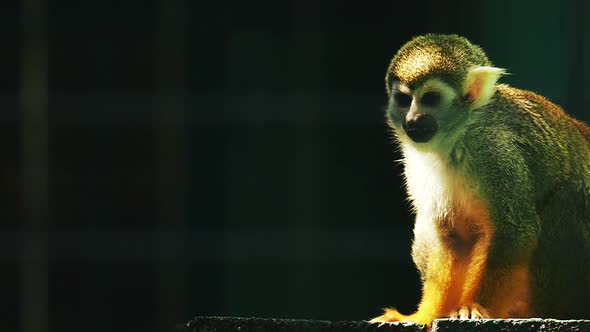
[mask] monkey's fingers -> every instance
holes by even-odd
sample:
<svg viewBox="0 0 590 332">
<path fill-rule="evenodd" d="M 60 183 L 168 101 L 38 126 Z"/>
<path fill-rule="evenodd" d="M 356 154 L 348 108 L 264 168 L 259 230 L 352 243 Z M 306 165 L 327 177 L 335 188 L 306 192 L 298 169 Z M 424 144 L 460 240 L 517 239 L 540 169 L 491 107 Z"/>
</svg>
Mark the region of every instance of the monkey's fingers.
<svg viewBox="0 0 590 332">
<path fill-rule="evenodd" d="M 473 304 L 469 306 L 464 305 L 456 311 L 449 313 L 448 317 L 454 319 L 459 319 L 463 320 L 468 319 L 476 319 L 489 318 L 490 316 L 487 310 L 481 306 L 477 304 Z"/>
<path fill-rule="evenodd" d="M 370 320 L 369 323 L 374 324 L 379 324 L 380 327 L 386 323 L 406 321 L 410 321 L 409 317 L 400 313 L 395 309 L 391 308 L 386 308 L 381 316 L 376 317 Z"/>
</svg>

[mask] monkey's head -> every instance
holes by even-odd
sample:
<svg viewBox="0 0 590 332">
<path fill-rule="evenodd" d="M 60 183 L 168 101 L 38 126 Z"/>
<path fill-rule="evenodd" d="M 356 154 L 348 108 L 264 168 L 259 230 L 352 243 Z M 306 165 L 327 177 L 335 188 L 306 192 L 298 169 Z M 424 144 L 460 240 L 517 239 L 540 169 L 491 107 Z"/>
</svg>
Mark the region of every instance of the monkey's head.
<svg viewBox="0 0 590 332">
<path fill-rule="evenodd" d="M 497 80 L 504 73 L 503 69 L 493 67 L 483 51 L 466 39 L 455 35 L 430 35 L 416 37 L 401 48 L 392 60 L 386 75 L 386 87 L 389 98 L 388 112 L 389 121 L 401 140 L 406 136 L 416 143 L 444 142 L 446 138 L 453 136 L 461 126 L 467 122 L 473 110 L 480 108 L 487 104 L 495 93 Z"/>
</svg>

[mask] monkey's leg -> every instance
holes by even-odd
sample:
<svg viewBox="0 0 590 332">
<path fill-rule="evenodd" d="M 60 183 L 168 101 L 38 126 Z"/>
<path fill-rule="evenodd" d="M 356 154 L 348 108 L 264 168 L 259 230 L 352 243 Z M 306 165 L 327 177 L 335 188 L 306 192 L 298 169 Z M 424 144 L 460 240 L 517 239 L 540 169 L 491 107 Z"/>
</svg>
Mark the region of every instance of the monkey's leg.
<svg viewBox="0 0 590 332">
<path fill-rule="evenodd" d="M 450 312 L 449 317 L 464 319 L 493 318 L 506 318 L 511 316 L 528 317 L 529 313 L 529 260 L 533 245 L 512 247 L 513 242 L 501 232 L 495 232 L 486 218 L 482 218 L 476 224 L 472 223 L 476 227 L 475 242 L 469 253 L 460 303 L 460 307 Z M 500 252 L 509 253 L 510 259 L 500 254 Z M 496 244 L 495 248 L 491 247 L 492 239 Z"/>
<path fill-rule="evenodd" d="M 490 225 L 486 220 L 488 218 L 483 218 L 478 222 L 472 221 L 473 227 L 477 230 L 470 241 L 474 241 L 470 251 L 466 257 L 464 257 L 465 270 L 459 303 L 460 307 L 454 308 L 444 316 L 454 318 L 467 319 L 489 318 L 490 314 L 487 309 L 481 306 L 478 300 L 478 296 L 481 288 L 482 282 L 487 272 L 487 264 L 492 235 L 493 231 Z"/>
<path fill-rule="evenodd" d="M 423 286 L 423 292 L 422 299 L 417 311 L 413 314 L 409 315 L 403 315 L 396 310 L 391 308 L 385 310 L 384 314 L 371 320 L 370 323 L 380 323 L 400 321 L 409 321 L 424 324 L 430 324 L 434 319 L 439 317 L 458 305 L 461 294 L 460 290 L 466 266 L 456 259 L 448 250 L 439 250 L 441 251 L 431 253 Z"/>
<path fill-rule="evenodd" d="M 492 263 L 487 272 L 482 283 L 482 288 L 478 297 L 480 302 L 489 310 L 491 317 L 498 318 L 525 318 L 530 317 L 530 289 L 529 266 L 525 262 L 508 266 L 495 267 Z"/>
</svg>

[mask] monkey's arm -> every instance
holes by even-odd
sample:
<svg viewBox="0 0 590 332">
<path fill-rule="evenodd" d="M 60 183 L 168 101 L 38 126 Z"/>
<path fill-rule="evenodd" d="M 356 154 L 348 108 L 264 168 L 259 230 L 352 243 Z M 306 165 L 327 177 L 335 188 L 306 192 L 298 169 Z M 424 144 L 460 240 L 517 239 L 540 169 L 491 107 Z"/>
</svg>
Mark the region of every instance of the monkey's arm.
<svg viewBox="0 0 590 332">
<path fill-rule="evenodd" d="M 499 259 L 504 264 L 522 259 L 533 249 L 539 232 L 540 222 L 536 210 L 534 184 L 530 167 L 527 163 L 523 149 L 523 145 L 519 144 L 519 139 L 513 131 L 503 130 L 488 130 L 480 128 L 477 133 L 472 133 L 480 138 L 472 138 L 466 135 L 466 143 L 472 146 L 467 149 L 477 154 L 469 157 L 468 173 L 473 178 L 479 192 L 487 207 L 493 230 L 493 244 L 490 250 L 490 264 Z"/>
<path fill-rule="evenodd" d="M 469 145 L 468 150 L 476 154 L 469 158 L 469 172 L 475 181 L 482 199 L 487 209 L 490 234 L 489 247 L 483 249 L 480 255 L 485 256 L 485 262 L 481 268 L 471 266 L 468 273 L 474 275 L 473 280 L 479 280 L 479 285 L 465 285 L 474 289 L 472 296 L 474 301 L 486 307 L 493 317 L 507 317 L 516 313 L 521 316 L 526 316 L 528 312 L 528 266 L 531 254 L 536 247 L 540 224 L 535 205 L 534 185 L 530 168 L 525 157 L 525 153 L 515 130 L 480 129 L 472 134 L 479 137 L 465 137 Z M 478 255 L 475 251 L 477 243 L 474 247 L 473 255 Z"/>
<path fill-rule="evenodd" d="M 396 321 L 411 321 L 423 324 L 429 324 L 433 319 L 443 316 L 458 305 L 460 295 L 452 290 L 462 287 L 453 275 L 459 267 L 451 252 L 444 248 L 430 214 L 423 211 L 417 211 L 412 249 L 412 257 L 421 275 L 423 284 L 422 291 L 422 299 L 416 312 L 410 315 L 405 315 L 392 308 L 386 308 L 384 314 L 371 320 L 376 323 Z M 463 271 L 456 275 L 463 275 Z"/>
</svg>

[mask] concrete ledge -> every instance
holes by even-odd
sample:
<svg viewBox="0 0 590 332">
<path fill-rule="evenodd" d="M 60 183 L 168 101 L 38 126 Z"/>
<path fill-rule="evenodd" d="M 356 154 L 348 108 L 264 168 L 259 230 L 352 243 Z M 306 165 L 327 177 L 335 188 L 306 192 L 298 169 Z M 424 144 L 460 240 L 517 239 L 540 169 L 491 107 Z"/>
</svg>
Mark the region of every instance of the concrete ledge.
<svg viewBox="0 0 590 332">
<path fill-rule="evenodd" d="M 187 332 L 295 332 L 397 332 L 425 332 L 426 330 L 424 326 L 411 323 L 401 323 L 387 324 L 380 327 L 375 324 L 371 324 L 361 321 L 344 321 L 336 322 L 316 320 L 272 319 L 252 318 L 223 317 L 198 317 L 179 328 L 178 331 Z"/>
<path fill-rule="evenodd" d="M 178 327 L 177 331 L 182 332 L 370 332 L 427 332 L 426 326 L 409 323 L 393 323 L 380 326 L 362 321 L 346 321 L 336 322 L 313 320 L 273 319 L 226 317 L 197 317 L 184 325 Z M 432 327 L 433 332 L 539 332 L 583 332 L 590 331 L 590 320 L 565 320 L 543 319 L 515 319 L 503 320 L 499 319 L 463 320 L 439 319 L 434 321 Z"/>
<path fill-rule="evenodd" d="M 466 320 L 460 320 L 442 319 L 436 320 L 433 324 L 433 330 L 437 332 L 456 331 L 496 332 L 575 332 L 590 331 L 590 320 L 561 320 L 533 318 L 535 319 L 510 319 L 506 320 L 498 319 Z"/>
</svg>

